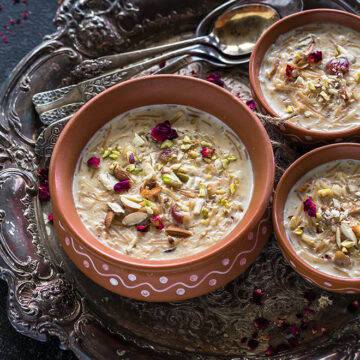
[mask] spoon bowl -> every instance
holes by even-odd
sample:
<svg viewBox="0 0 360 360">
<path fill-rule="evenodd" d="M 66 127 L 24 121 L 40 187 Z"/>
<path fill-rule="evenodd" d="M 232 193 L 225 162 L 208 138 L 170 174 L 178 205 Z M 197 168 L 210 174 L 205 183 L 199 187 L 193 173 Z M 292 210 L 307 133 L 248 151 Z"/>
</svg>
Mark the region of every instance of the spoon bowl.
<svg viewBox="0 0 360 360">
<path fill-rule="evenodd" d="M 234 7 L 226 11 L 216 20 L 212 31 L 207 37 L 212 40 L 212 45 L 222 51 L 224 54 L 232 56 L 242 56 L 251 52 L 256 42 L 264 31 L 274 23 L 281 18 L 280 16 L 274 8 L 264 4 L 247 4 Z"/>
</svg>

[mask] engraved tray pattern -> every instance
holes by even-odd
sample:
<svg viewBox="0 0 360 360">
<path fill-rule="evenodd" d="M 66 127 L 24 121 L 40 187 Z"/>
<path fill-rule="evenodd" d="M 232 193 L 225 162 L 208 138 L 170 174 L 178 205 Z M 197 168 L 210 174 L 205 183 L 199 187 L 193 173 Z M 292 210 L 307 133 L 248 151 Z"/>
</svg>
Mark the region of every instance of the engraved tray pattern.
<svg viewBox="0 0 360 360">
<path fill-rule="evenodd" d="M 279 316 L 286 318 L 290 323 L 299 325 L 301 321 L 297 315 L 307 307 L 312 311 L 305 316 L 310 325 L 320 324 L 329 331 L 324 335 L 311 331 L 311 326 L 301 332 L 301 345 L 287 349 L 272 358 L 278 359 L 356 359 L 360 350 L 360 316 L 347 311 L 347 304 L 360 296 L 331 294 L 315 287 L 298 276 L 284 260 L 274 239 L 270 241 L 257 261 L 241 276 L 226 286 L 200 298 L 172 303 L 149 303 L 132 300 L 110 293 L 88 280 L 69 260 L 59 244 L 51 226 L 43 220 L 51 211 L 49 203 L 40 203 L 37 197 L 36 170 L 46 164 L 45 159 L 35 156 L 35 139 L 42 129 L 31 103 L 33 93 L 59 87 L 61 82 L 82 59 L 120 51 L 147 43 L 166 41 L 168 34 L 194 30 L 197 23 L 209 10 L 220 4 L 221 0 L 80 0 L 68 0 L 59 8 L 55 20 L 57 32 L 49 36 L 19 63 L 3 87 L 1 94 L 0 129 L 0 275 L 9 284 L 8 315 L 13 326 L 22 334 L 44 341 L 51 335 L 59 337 L 62 348 L 72 349 L 78 357 L 84 359 L 157 360 L 173 359 L 206 360 L 235 360 L 264 357 L 268 344 L 263 338 L 268 334 L 274 343 L 282 341 L 284 334 L 277 325 Z M 245 99 L 249 96 L 245 78 L 240 76 L 241 70 L 234 68 L 224 73 L 227 87 Z M 263 316 L 269 320 L 269 325 L 258 333 L 259 347 L 249 351 L 243 339 L 254 334 L 253 319 Z M 332 1 L 305 1 L 307 7 L 338 7 Z M 42 146 L 50 152 L 62 127 L 58 127 Z M 253 301 L 253 290 L 259 288 L 264 294 L 260 306 Z M 313 291 L 317 300 L 308 306 L 303 299 L 306 291 Z M 331 299 L 332 304 L 322 308 L 317 305 L 321 295 Z M 196 63 L 193 68 L 202 75 L 210 70 Z M 347 3 L 360 11 L 360 2 L 348 0 Z M 277 155 L 281 157 L 281 147 Z"/>
</svg>

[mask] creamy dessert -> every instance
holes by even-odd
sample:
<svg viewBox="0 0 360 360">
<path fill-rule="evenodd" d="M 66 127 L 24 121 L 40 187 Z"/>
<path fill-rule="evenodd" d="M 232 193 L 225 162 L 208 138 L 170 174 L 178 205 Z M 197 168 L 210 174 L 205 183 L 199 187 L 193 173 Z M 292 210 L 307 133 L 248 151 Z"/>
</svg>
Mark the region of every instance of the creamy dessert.
<svg viewBox="0 0 360 360">
<path fill-rule="evenodd" d="M 296 252 L 308 263 L 320 271 L 336 276 L 351 278 L 360 277 L 360 161 L 354 160 L 339 160 L 329 162 L 313 169 L 302 177 L 291 190 L 286 201 L 284 212 L 284 224 L 288 238 Z"/>
<path fill-rule="evenodd" d="M 87 229 L 105 245 L 124 254 L 141 259 L 164 260 L 188 256 L 206 249 L 223 239 L 241 220 L 249 205 L 253 189 L 253 176 L 251 162 L 247 151 L 243 144 L 233 131 L 213 116 L 193 108 L 175 105 L 155 105 L 132 110 L 117 117 L 100 129 L 90 140 L 80 156 L 74 176 L 73 191 L 76 208 Z"/>
<path fill-rule="evenodd" d="M 360 125 L 360 90 L 359 86 L 360 78 L 360 33 L 344 26 L 325 24 L 312 24 L 297 28 L 280 36 L 268 50 L 262 63 L 259 76 L 262 91 L 266 101 L 279 116 L 294 115 L 289 121 L 294 124 L 310 130 L 325 131 L 340 131 Z"/>
</svg>

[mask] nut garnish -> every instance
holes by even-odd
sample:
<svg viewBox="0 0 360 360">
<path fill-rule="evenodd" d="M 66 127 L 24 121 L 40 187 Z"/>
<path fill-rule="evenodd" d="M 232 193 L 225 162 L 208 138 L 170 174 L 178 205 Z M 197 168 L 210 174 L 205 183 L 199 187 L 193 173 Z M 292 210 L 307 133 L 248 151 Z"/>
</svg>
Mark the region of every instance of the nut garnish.
<svg viewBox="0 0 360 360">
<path fill-rule="evenodd" d="M 105 220 L 105 228 L 108 229 L 109 229 L 114 218 L 115 214 L 113 211 L 109 211 L 106 215 Z"/>
<path fill-rule="evenodd" d="M 137 203 L 130 200 L 124 196 L 123 196 L 120 198 L 122 203 L 124 207 L 132 211 L 136 211 L 141 209 L 142 207 L 142 205 Z"/>
<path fill-rule="evenodd" d="M 192 232 L 189 231 L 185 229 L 173 226 L 170 226 L 165 229 L 167 230 L 165 230 L 168 235 L 176 237 L 188 237 L 192 236 Z"/>
<path fill-rule="evenodd" d="M 334 260 L 337 265 L 340 266 L 346 266 L 350 265 L 351 261 L 349 257 L 350 256 L 345 255 L 342 251 L 336 251 Z"/>
<path fill-rule="evenodd" d="M 124 170 L 123 170 L 119 165 L 114 168 L 114 175 L 119 181 L 128 180 L 130 179 L 129 173 L 128 172 Z"/>
<path fill-rule="evenodd" d="M 137 225 L 141 223 L 148 218 L 148 214 L 144 212 L 134 212 L 127 215 L 123 218 L 122 223 L 123 225 L 128 226 Z"/>
<path fill-rule="evenodd" d="M 161 193 L 162 189 L 160 186 L 157 186 L 151 189 L 149 189 L 142 187 L 140 189 L 140 195 L 145 198 L 153 201 L 155 197 L 159 195 Z"/>
</svg>

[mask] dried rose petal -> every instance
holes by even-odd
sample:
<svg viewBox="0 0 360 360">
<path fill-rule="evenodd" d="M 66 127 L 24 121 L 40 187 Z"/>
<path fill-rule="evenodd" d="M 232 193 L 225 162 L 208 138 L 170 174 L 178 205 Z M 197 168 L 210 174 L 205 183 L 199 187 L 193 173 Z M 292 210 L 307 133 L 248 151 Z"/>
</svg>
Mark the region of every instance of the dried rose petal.
<svg viewBox="0 0 360 360">
<path fill-rule="evenodd" d="M 322 56 L 322 51 L 316 51 L 309 54 L 308 62 L 311 63 L 317 63 L 321 61 L 322 61 L 323 57 Z"/>
<path fill-rule="evenodd" d="M 211 158 L 213 155 L 215 151 L 215 149 L 203 147 L 201 151 L 202 156 L 207 158 Z"/>
<path fill-rule="evenodd" d="M 137 231 L 142 232 L 148 232 L 150 228 L 150 224 L 146 224 L 148 225 L 141 225 L 137 226 Z"/>
<path fill-rule="evenodd" d="M 329 74 L 334 75 L 343 75 L 348 72 L 349 72 L 350 65 L 349 60 L 345 57 L 339 57 L 337 58 L 332 59 L 327 63 L 326 68 L 326 70 Z"/>
<path fill-rule="evenodd" d="M 50 213 L 48 216 L 48 218 L 49 222 L 53 222 L 53 213 Z"/>
<path fill-rule="evenodd" d="M 131 187 L 130 180 L 124 180 L 119 182 L 114 185 L 114 191 L 117 192 L 121 192 L 128 191 L 130 188 Z"/>
<path fill-rule="evenodd" d="M 130 152 L 128 160 L 130 164 L 135 164 L 136 160 L 135 162 L 135 158 L 132 152 L 131 154 Z"/>
<path fill-rule="evenodd" d="M 326 335 L 328 332 L 329 331 L 325 328 L 321 328 L 321 331 L 322 335 Z"/>
<path fill-rule="evenodd" d="M 160 69 L 165 67 L 166 63 L 166 61 L 161 62 L 159 63 L 159 67 Z"/>
<path fill-rule="evenodd" d="M 213 73 L 212 73 L 204 80 L 206 80 L 222 87 L 224 87 L 224 82 L 221 78 L 221 74 Z"/>
<path fill-rule="evenodd" d="M 37 174 L 39 179 L 39 184 L 43 186 L 48 186 L 48 181 L 49 169 L 47 168 L 43 168 L 39 170 L 38 170 Z"/>
<path fill-rule="evenodd" d="M 307 212 L 310 217 L 316 217 L 316 206 L 313 202 L 312 198 L 309 198 L 303 202 L 304 207 L 304 211 Z"/>
<path fill-rule="evenodd" d="M 286 68 L 286 75 L 288 78 L 292 78 L 292 73 L 294 69 L 295 68 L 290 65 L 287 65 Z"/>
<path fill-rule="evenodd" d="M 257 110 L 256 107 L 254 100 L 248 100 L 246 103 L 246 104 L 251 110 L 255 111 Z"/>
<path fill-rule="evenodd" d="M 313 291 L 308 291 L 304 293 L 304 298 L 305 302 L 309 305 L 313 304 L 312 303 L 316 298 L 317 297 L 315 292 Z"/>
<path fill-rule="evenodd" d="M 257 329 L 261 329 L 265 327 L 269 324 L 269 321 L 266 319 L 262 317 L 258 317 L 260 318 L 255 319 L 253 323 L 254 327 Z"/>
<path fill-rule="evenodd" d="M 270 346 L 269 346 L 265 352 L 266 355 L 268 356 L 272 356 L 276 354 L 276 349 L 274 347 Z"/>
<path fill-rule="evenodd" d="M 162 222 L 161 218 L 158 216 L 151 218 L 151 220 L 150 220 L 152 224 L 156 227 L 157 227 L 157 229 L 161 230 L 165 227 L 163 223 Z"/>
<path fill-rule="evenodd" d="M 172 129 L 169 121 L 167 119 L 166 121 L 158 124 L 153 128 L 151 132 L 151 136 L 158 142 L 162 142 L 168 139 L 170 140 L 178 137 L 176 130 Z"/>
<path fill-rule="evenodd" d="M 287 319 L 283 319 L 282 318 L 278 319 L 278 326 L 279 328 L 284 329 L 289 326 L 289 325 L 286 320 Z"/>
<path fill-rule="evenodd" d="M 254 332 L 251 337 L 253 339 L 259 338 L 258 337 L 258 332 Z"/>
<path fill-rule="evenodd" d="M 94 167 L 98 168 L 100 165 L 100 158 L 95 157 L 91 157 L 87 162 L 87 165 L 90 167 Z"/>
<path fill-rule="evenodd" d="M 349 312 L 354 313 L 358 310 L 359 306 L 359 302 L 356 300 L 353 301 L 349 304 L 347 308 Z"/>
<path fill-rule="evenodd" d="M 297 327 L 294 325 L 292 325 L 291 328 L 291 334 L 294 336 L 298 335 L 299 332 Z"/>
<path fill-rule="evenodd" d="M 257 340 L 253 339 L 249 340 L 247 344 L 247 348 L 250 350 L 252 350 L 256 349 L 259 343 Z"/>
<path fill-rule="evenodd" d="M 316 326 L 312 325 L 311 328 L 312 334 L 314 334 L 318 333 L 318 330 Z"/>
<path fill-rule="evenodd" d="M 263 294 L 262 295 L 262 290 L 260 289 L 254 289 L 253 294 L 253 298 L 254 302 L 258 305 L 261 305 L 261 301 Z"/>
<path fill-rule="evenodd" d="M 45 186 L 39 185 L 39 188 L 38 195 L 40 199 L 40 200 L 45 201 L 50 200 L 50 195 L 48 186 Z"/>
</svg>

